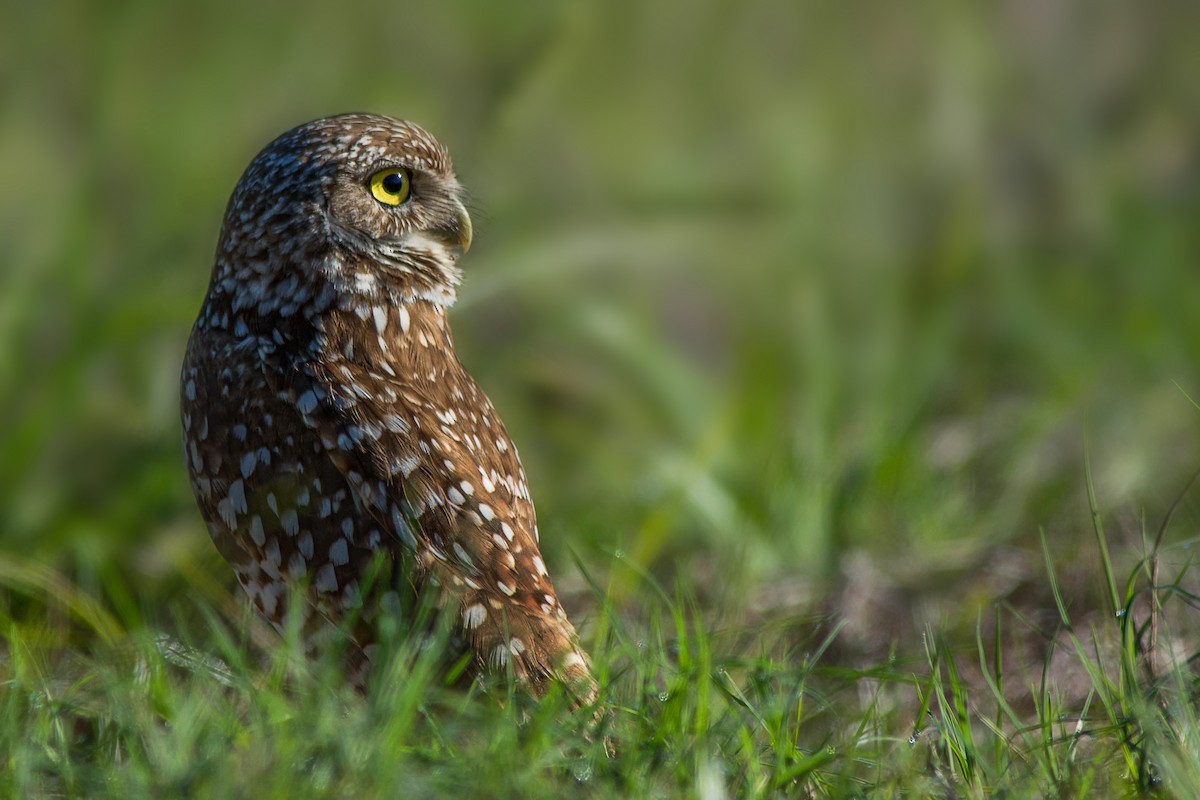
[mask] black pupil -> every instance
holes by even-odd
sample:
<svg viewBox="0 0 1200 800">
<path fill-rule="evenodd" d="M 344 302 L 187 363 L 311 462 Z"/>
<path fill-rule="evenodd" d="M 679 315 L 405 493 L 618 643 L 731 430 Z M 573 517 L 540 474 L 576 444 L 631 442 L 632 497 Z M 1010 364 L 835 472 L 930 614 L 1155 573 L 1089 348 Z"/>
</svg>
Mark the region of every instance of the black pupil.
<svg viewBox="0 0 1200 800">
<path fill-rule="evenodd" d="M 381 184 L 384 190 L 391 194 L 399 194 L 402 190 L 404 186 L 404 176 L 400 173 L 392 173 L 383 178 Z"/>
</svg>

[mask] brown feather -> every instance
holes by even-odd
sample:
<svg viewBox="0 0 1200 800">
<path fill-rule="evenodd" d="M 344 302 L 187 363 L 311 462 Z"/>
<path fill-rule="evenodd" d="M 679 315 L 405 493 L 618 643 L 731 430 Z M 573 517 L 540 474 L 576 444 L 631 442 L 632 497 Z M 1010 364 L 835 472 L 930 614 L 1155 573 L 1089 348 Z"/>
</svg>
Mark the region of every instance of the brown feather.
<svg viewBox="0 0 1200 800">
<path fill-rule="evenodd" d="M 516 449 L 490 402 L 457 359 L 446 315 L 458 282 L 456 243 L 470 232 L 449 158 L 433 138 L 416 126 L 383 117 L 351 115 L 312 122 L 283 135 L 253 160 L 230 200 L 209 291 L 189 343 L 181 381 L 185 454 L 195 493 L 215 543 L 262 615 L 281 628 L 291 587 L 306 586 L 304 629 L 314 643 L 350 614 L 362 617 L 349 633 L 354 660 L 365 664 L 373 653 L 372 607 L 363 608 L 362 583 L 370 564 L 383 560 L 389 586 L 413 598 L 432 582 L 474 656 L 475 669 L 509 669 L 538 694 L 552 678 L 564 679 L 587 701 L 595 696 L 589 666 L 556 595 L 539 552 L 535 514 Z M 370 196 L 367 180 L 382 165 L 400 165 L 412 174 L 412 197 L 392 208 Z"/>
</svg>

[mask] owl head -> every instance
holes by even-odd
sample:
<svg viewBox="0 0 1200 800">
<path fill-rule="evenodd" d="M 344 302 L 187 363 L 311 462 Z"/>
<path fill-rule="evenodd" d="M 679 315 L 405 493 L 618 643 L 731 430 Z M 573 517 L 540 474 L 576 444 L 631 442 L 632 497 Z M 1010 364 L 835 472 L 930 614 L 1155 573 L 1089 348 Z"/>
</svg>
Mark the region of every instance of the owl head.
<svg viewBox="0 0 1200 800">
<path fill-rule="evenodd" d="M 261 311 L 290 307 L 285 289 L 298 290 L 302 298 L 322 291 L 366 295 L 374 299 L 419 297 L 445 304 L 452 303 L 460 276 L 456 259 L 471 244 L 472 226 L 448 153 L 429 133 L 413 123 L 379 115 L 349 114 L 319 119 L 293 128 L 270 143 L 254 158 L 237 184 L 227 208 L 214 271 L 214 289 L 222 285 L 245 303 L 259 302 Z"/>
</svg>

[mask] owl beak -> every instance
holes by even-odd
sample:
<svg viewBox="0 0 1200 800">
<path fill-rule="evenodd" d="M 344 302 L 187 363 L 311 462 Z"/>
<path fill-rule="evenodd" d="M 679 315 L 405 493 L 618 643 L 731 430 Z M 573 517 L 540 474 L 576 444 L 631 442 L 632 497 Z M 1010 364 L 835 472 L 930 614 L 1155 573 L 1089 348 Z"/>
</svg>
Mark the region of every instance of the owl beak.
<svg viewBox="0 0 1200 800">
<path fill-rule="evenodd" d="M 458 241 L 464 253 L 468 251 L 472 241 L 473 235 L 473 229 L 471 219 L 465 207 L 461 201 L 456 200 L 456 229 L 458 236 Z"/>
</svg>

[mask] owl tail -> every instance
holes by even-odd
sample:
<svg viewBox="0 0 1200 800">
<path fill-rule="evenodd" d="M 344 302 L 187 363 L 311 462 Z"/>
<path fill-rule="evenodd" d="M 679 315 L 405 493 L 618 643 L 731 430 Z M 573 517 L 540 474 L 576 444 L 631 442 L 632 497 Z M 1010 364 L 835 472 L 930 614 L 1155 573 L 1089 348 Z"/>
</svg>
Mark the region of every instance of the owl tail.
<svg viewBox="0 0 1200 800">
<path fill-rule="evenodd" d="M 485 671 L 500 673 L 508 670 L 536 696 L 542 696 L 554 681 L 561 682 L 570 693 L 578 706 L 589 705 L 597 699 L 598 689 L 591 671 L 590 661 L 579 645 L 576 631 L 559 607 L 555 604 L 556 613 L 549 613 L 515 602 L 503 603 L 491 597 L 490 602 L 468 597 L 463 606 L 463 625 L 476 656 L 476 663 Z"/>
</svg>

